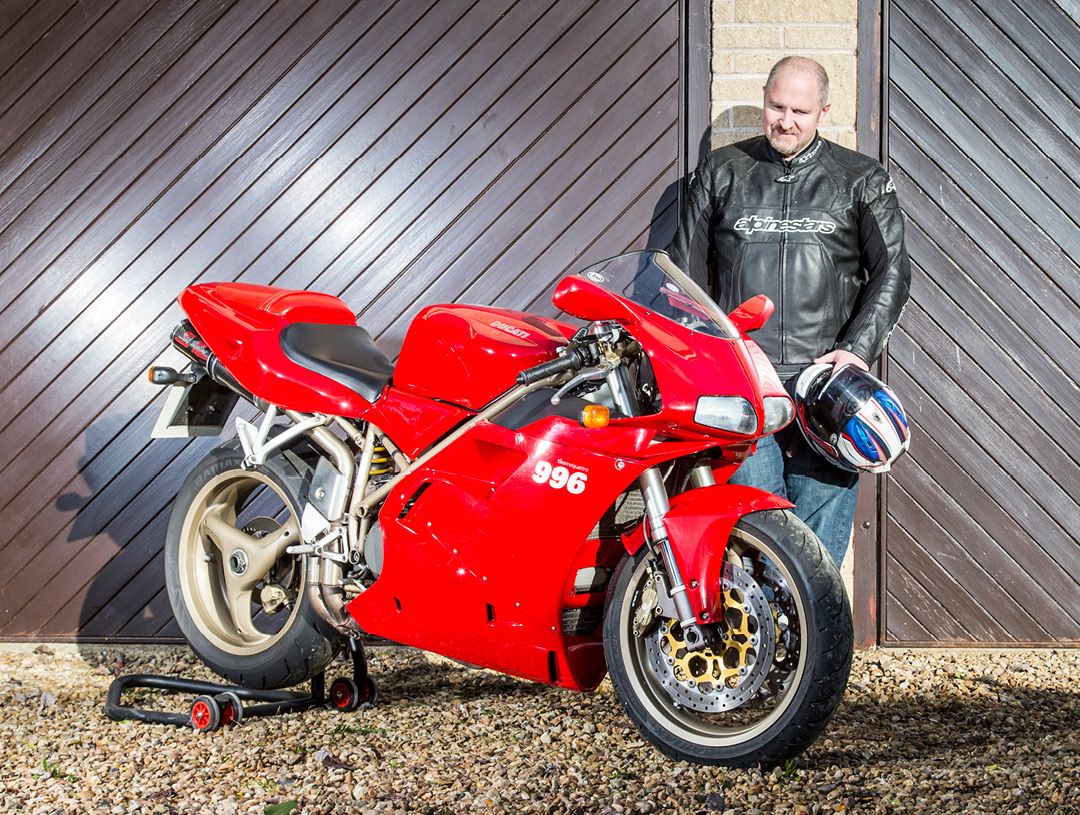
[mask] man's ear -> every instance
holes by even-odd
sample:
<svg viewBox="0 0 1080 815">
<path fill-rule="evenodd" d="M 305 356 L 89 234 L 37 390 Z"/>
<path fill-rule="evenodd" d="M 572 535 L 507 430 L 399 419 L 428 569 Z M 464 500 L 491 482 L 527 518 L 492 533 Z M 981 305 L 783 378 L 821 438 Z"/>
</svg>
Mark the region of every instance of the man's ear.
<svg viewBox="0 0 1080 815">
<path fill-rule="evenodd" d="M 825 118 L 831 106 L 831 103 L 827 103 L 822 107 L 822 111 L 820 115 L 819 120 Z"/>
</svg>

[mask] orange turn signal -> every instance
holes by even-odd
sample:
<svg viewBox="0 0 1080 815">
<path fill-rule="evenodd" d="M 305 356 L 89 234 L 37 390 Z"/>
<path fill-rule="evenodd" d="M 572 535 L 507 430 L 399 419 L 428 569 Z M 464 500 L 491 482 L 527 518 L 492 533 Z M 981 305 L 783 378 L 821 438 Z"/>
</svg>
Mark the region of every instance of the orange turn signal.
<svg viewBox="0 0 1080 815">
<path fill-rule="evenodd" d="M 610 419 L 610 412 L 609 408 L 603 405 L 593 404 L 585 406 L 582 412 L 580 422 L 585 428 L 602 428 L 608 426 Z"/>
</svg>

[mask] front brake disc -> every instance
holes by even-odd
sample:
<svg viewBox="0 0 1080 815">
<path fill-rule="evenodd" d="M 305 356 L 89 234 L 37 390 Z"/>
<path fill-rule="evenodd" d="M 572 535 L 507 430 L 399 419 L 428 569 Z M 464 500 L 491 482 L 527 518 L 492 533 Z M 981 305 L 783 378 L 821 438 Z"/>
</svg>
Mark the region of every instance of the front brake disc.
<svg viewBox="0 0 1080 815">
<path fill-rule="evenodd" d="M 749 573 L 727 561 L 722 572 L 723 620 L 717 624 L 722 638 L 712 647 L 697 651 L 689 651 L 677 620 L 667 620 L 647 637 L 645 644 L 650 666 L 673 701 L 696 711 L 713 713 L 731 710 L 749 701 L 761 688 L 772 664 L 776 641 L 774 617 L 765 594 Z"/>
</svg>

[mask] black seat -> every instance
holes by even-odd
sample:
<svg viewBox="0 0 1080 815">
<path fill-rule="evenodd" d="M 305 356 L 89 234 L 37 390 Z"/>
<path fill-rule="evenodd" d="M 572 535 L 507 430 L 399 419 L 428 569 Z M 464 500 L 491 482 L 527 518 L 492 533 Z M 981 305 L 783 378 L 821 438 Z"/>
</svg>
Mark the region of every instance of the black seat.
<svg viewBox="0 0 1080 815">
<path fill-rule="evenodd" d="M 304 367 L 324 375 L 356 392 L 369 402 L 374 402 L 391 379 L 393 366 L 389 359 L 377 348 L 369 333 L 360 326 L 340 324 L 294 323 L 281 330 L 280 341 L 283 351 L 291 360 Z"/>
</svg>

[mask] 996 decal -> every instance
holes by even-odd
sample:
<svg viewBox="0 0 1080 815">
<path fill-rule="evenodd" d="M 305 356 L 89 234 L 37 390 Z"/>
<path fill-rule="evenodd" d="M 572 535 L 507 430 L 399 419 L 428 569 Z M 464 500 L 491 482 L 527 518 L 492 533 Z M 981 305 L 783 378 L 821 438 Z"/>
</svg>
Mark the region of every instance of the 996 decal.
<svg viewBox="0 0 1080 815">
<path fill-rule="evenodd" d="M 563 489 L 572 494 L 580 494 L 585 490 L 588 476 L 586 472 L 576 471 L 572 472 L 565 466 L 553 466 L 550 462 L 541 460 L 536 463 L 532 478 L 538 484 L 546 484 L 554 489 Z"/>
</svg>

